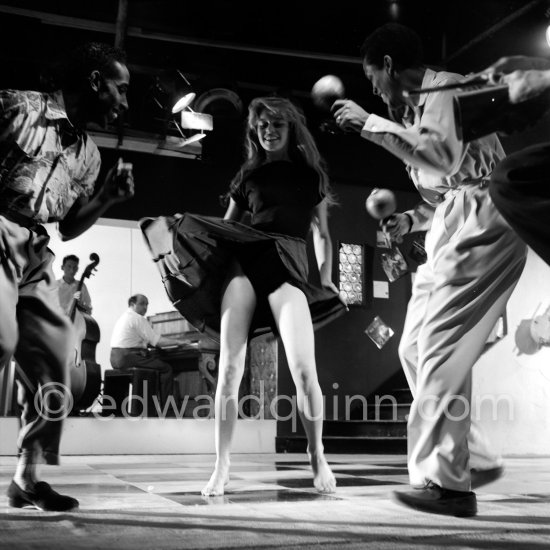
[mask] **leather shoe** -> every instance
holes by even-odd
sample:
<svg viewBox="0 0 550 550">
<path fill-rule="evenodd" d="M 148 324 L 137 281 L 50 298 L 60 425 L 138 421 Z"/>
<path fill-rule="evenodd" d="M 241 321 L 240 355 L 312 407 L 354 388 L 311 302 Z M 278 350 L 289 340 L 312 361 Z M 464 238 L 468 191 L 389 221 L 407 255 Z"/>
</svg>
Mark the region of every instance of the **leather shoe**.
<svg viewBox="0 0 550 550">
<path fill-rule="evenodd" d="M 42 481 L 35 484 L 33 489 L 29 491 L 25 491 L 12 480 L 7 492 L 10 506 L 18 508 L 29 507 L 33 507 L 43 511 L 68 511 L 79 507 L 79 501 L 69 496 L 59 494 L 47 483 Z"/>
<path fill-rule="evenodd" d="M 503 476 L 504 472 L 504 466 L 497 466 L 497 467 L 486 469 L 476 469 L 474 468 L 470 470 L 471 478 L 471 488 L 475 489 L 493 482 Z"/>
<path fill-rule="evenodd" d="M 477 512 L 477 502 L 475 493 L 471 492 L 456 491 L 443 488 L 432 482 L 428 482 L 424 488 L 406 492 L 394 492 L 393 495 L 398 502 L 416 510 L 438 514 L 449 515 L 459 517 L 468 517 L 475 516 Z"/>
</svg>

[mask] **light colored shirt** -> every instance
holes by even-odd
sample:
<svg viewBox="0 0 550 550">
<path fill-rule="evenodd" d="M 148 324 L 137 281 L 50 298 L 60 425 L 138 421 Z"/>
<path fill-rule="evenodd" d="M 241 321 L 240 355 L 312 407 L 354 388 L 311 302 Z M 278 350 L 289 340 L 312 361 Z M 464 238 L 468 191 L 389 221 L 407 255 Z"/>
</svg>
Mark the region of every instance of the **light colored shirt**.
<svg viewBox="0 0 550 550">
<path fill-rule="evenodd" d="M 156 333 L 147 319 L 130 308 L 116 321 L 111 338 L 111 348 L 147 348 L 147 345 L 156 346 L 162 336 Z"/>
<path fill-rule="evenodd" d="M 60 304 L 65 313 L 69 314 L 73 299 L 75 293 L 79 284 L 79 281 L 75 279 L 72 283 L 68 283 L 62 278 L 57 280 L 58 292 Z M 85 283 L 82 283 L 81 296 L 77 304 L 90 311 L 92 310 L 91 299 Z"/>
<path fill-rule="evenodd" d="M 40 223 L 58 221 L 64 218 L 70 208 L 79 197 L 92 195 L 99 171 L 101 160 L 97 147 L 87 134 L 75 128 L 68 119 L 61 92 L 48 94 L 32 91 L 2 90 L 0 94 L 0 211 L 13 212 L 35 220 Z M 62 136 L 68 135 L 71 144 L 63 147 Z"/>
<path fill-rule="evenodd" d="M 404 161 L 411 178 L 424 200 L 434 207 L 442 201 L 447 192 L 465 183 L 479 181 L 489 176 L 497 163 L 504 157 L 504 151 L 495 133 L 483 138 L 465 144 L 458 138 L 453 101 L 456 90 L 420 94 L 418 106 L 413 110 L 409 108 L 400 124 L 370 113 L 361 132 L 362 137 L 380 145 Z M 462 75 L 446 72 L 437 72 L 426 68 L 421 88 L 441 86 L 462 79 Z"/>
</svg>

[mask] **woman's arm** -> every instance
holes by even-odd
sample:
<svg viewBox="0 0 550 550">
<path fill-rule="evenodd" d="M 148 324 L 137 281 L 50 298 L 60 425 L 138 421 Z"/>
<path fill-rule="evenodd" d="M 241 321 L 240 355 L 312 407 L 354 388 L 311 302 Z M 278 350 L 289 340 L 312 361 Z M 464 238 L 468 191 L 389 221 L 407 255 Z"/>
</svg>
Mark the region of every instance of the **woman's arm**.
<svg viewBox="0 0 550 550">
<path fill-rule="evenodd" d="M 326 200 L 324 200 L 316 206 L 312 225 L 314 249 L 320 276 L 321 286 L 332 290 L 339 295 L 340 300 L 347 306 L 346 301 L 332 280 L 332 271 L 333 249 L 328 223 L 327 205 Z"/>
<path fill-rule="evenodd" d="M 332 281 L 332 264 L 333 252 L 331 239 L 328 224 L 327 206 L 325 199 L 315 207 L 314 221 L 312 223 L 314 249 L 320 276 L 321 283 L 323 287 L 333 288 L 336 292 L 337 290 Z"/>
</svg>

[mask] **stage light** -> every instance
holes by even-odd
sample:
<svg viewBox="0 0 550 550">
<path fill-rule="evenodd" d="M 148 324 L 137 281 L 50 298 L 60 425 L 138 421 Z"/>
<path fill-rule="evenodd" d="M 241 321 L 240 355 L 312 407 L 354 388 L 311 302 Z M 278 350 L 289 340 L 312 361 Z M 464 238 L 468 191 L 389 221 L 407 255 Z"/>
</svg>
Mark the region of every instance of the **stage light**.
<svg viewBox="0 0 550 550">
<path fill-rule="evenodd" d="M 208 114 L 194 111 L 191 106 L 196 96 L 189 81 L 181 71 L 175 70 L 187 86 L 183 89 L 183 93 L 175 103 L 171 110 L 172 115 L 180 115 L 180 124 L 175 120 L 171 121 L 174 125 L 182 137 L 182 140 L 179 145 L 183 147 L 195 142 L 198 142 L 206 136 L 205 131 L 213 131 L 213 117 Z M 183 130 L 199 130 L 199 133 L 188 135 Z"/>
<path fill-rule="evenodd" d="M 172 108 L 172 114 L 176 114 L 184 110 L 189 107 L 189 106 L 194 100 L 197 95 L 193 92 L 189 92 L 179 99 L 176 103 Z"/>
<path fill-rule="evenodd" d="M 205 131 L 213 131 L 213 117 L 205 113 L 196 112 L 191 109 L 190 104 L 195 97 L 195 93 L 189 93 L 176 102 L 171 113 L 176 114 L 180 113 L 180 125 L 174 120 L 173 122 L 183 139 L 181 146 L 183 147 L 191 143 L 196 142 L 202 139 L 206 136 Z M 199 133 L 186 136 L 182 129 L 191 130 L 199 130 Z M 189 96 L 193 96 L 190 100 Z"/>
</svg>

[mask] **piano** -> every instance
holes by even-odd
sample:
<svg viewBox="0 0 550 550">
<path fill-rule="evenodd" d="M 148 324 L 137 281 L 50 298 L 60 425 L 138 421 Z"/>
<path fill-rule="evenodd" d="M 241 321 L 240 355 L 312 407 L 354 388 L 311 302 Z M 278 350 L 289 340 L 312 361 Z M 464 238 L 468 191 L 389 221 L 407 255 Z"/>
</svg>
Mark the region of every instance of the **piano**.
<svg viewBox="0 0 550 550">
<path fill-rule="evenodd" d="M 198 372 L 203 384 L 202 388 L 194 388 L 201 393 L 205 393 L 214 398 L 217 384 L 217 375 L 219 351 L 219 344 L 192 327 L 178 311 L 171 311 L 153 315 L 148 317 L 155 331 L 163 336 L 179 337 L 185 340 L 185 344 L 159 348 L 155 350 L 161 358 L 172 366 L 175 379 L 182 373 Z"/>
<path fill-rule="evenodd" d="M 158 354 L 173 367 L 175 378 L 182 373 L 199 372 L 203 385 L 202 389 L 196 388 L 192 391 L 182 390 L 183 394 L 190 396 L 207 393 L 213 400 L 216 391 L 219 353 L 219 344 L 195 329 L 176 310 L 147 317 L 155 330 L 164 336 L 172 336 L 183 337 L 186 341 L 185 345 L 159 349 Z M 251 339 L 248 346 L 244 376 L 239 391 L 239 400 L 244 403 L 241 413 L 244 417 L 259 418 L 274 418 L 271 403 L 277 393 L 277 380 L 278 348 L 277 341 L 272 334 Z"/>
</svg>

